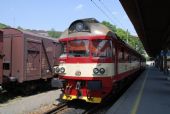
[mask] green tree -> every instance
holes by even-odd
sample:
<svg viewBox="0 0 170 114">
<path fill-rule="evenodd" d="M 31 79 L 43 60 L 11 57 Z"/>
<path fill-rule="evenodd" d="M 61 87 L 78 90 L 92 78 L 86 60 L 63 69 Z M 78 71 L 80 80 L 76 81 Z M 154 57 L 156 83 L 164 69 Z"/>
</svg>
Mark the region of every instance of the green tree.
<svg viewBox="0 0 170 114">
<path fill-rule="evenodd" d="M 124 29 L 118 28 L 117 28 L 115 33 L 124 41 L 127 42 L 127 40 L 129 44 L 129 39 L 130 33 L 127 31 L 122 30 Z"/>
<path fill-rule="evenodd" d="M 24 30 L 21 26 L 18 26 L 17 29 Z"/>
<path fill-rule="evenodd" d="M 10 27 L 4 24 L 0 23 L 0 29 L 8 27 Z"/>
<path fill-rule="evenodd" d="M 120 28 L 116 28 L 116 26 L 111 24 L 111 23 L 104 21 L 101 23 L 103 24 L 109 28 L 121 38 L 119 39 L 121 39 L 125 42 L 127 43 L 141 54 L 144 54 L 145 52 L 144 48 L 139 38 L 132 35 L 127 31 L 129 30 L 126 31 Z"/>
<path fill-rule="evenodd" d="M 116 26 L 111 24 L 112 23 L 106 22 L 108 21 L 103 21 L 102 24 L 106 26 L 114 32 L 116 32 Z"/>
<path fill-rule="evenodd" d="M 48 30 L 48 35 L 51 37 L 57 38 L 60 37 L 61 33 L 56 31 L 54 31 L 56 30 L 52 28 L 49 32 Z"/>
</svg>

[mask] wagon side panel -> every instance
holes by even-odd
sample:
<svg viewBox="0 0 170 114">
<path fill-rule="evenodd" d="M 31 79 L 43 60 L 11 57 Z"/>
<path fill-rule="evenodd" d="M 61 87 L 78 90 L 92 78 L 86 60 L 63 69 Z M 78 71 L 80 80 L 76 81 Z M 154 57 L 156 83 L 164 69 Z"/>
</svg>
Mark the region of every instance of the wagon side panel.
<svg viewBox="0 0 170 114">
<path fill-rule="evenodd" d="M 5 84 L 7 80 L 8 81 L 20 81 L 18 82 L 22 81 L 20 80 L 23 76 L 22 67 L 21 65 L 23 64 L 23 57 L 21 53 L 22 51 L 23 46 L 21 45 L 22 43 L 22 32 L 16 29 L 10 28 L 6 28 L 8 29 L 3 29 L 3 39 L 4 37 L 3 46 L 3 55 L 4 53 L 3 62 L 3 80 Z"/>
<path fill-rule="evenodd" d="M 26 65 L 25 70 L 25 75 L 26 80 L 36 80 L 41 78 L 41 41 L 39 40 L 34 39 L 30 38 L 28 38 L 26 39 L 25 52 L 25 62 L 26 60 L 25 67 Z"/>
<path fill-rule="evenodd" d="M 54 47 L 55 51 L 54 56 L 54 62 L 55 60 L 54 65 L 56 65 L 54 66 L 59 65 L 59 58 L 61 54 L 63 49 L 62 50 L 62 45 L 60 43 L 56 43 Z"/>
<path fill-rule="evenodd" d="M 55 52 L 53 40 L 49 39 L 42 39 L 42 56 L 41 61 L 42 65 L 41 63 L 41 68 L 42 78 L 44 78 L 44 79 L 52 77 L 52 69 L 54 65 L 54 58 L 55 54 L 54 54 Z"/>
<path fill-rule="evenodd" d="M 23 63 L 24 65 L 24 53 L 23 55 L 24 51 L 23 52 L 24 48 L 24 44 L 23 40 L 24 42 L 23 34 L 19 34 L 21 35 L 18 35 L 14 37 L 13 36 L 12 43 L 12 71 L 11 76 L 16 77 L 18 82 L 22 83 L 24 80 L 24 70 L 23 65 L 24 67 Z"/>
<path fill-rule="evenodd" d="M 4 32 L 0 31 L 0 86 L 2 84 L 2 80 L 3 72 L 3 33 Z"/>
<path fill-rule="evenodd" d="M 5 34 L 4 34 L 3 49 L 4 56 L 3 59 L 3 74 L 4 78 L 8 78 L 10 76 L 11 72 L 11 65 L 12 67 L 11 61 L 12 57 L 11 59 L 12 52 L 11 54 L 11 47 L 12 41 L 11 36 L 9 36 Z"/>
</svg>

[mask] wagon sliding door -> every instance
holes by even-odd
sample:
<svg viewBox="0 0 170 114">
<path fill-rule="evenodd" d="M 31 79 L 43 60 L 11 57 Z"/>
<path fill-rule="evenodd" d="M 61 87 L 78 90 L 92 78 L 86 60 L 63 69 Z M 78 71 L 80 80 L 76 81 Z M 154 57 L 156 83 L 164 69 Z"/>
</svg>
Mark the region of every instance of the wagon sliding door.
<svg viewBox="0 0 170 114">
<path fill-rule="evenodd" d="M 26 71 L 26 80 L 30 80 L 39 79 L 41 76 L 41 66 L 40 62 L 41 58 L 40 60 L 41 56 L 41 42 L 37 41 L 29 41 L 28 39 L 27 44 L 27 53 L 26 51 L 27 55 L 26 62 L 26 68 L 27 66 Z"/>
</svg>

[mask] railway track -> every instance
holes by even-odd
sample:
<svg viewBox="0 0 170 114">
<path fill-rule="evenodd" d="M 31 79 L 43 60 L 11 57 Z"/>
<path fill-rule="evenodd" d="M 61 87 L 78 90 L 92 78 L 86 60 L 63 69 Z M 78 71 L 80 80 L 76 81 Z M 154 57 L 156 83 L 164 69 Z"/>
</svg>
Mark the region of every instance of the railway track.
<svg viewBox="0 0 170 114">
<path fill-rule="evenodd" d="M 52 108 L 54 109 L 49 110 L 43 114 L 56 114 L 67 108 L 68 107 L 67 103 L 69 102 L 63 102 L 65 103 L 61 103 L 57 105 L 55 106 L 57 107 Z"/>
<path fill-rule="evenodd" d="M 75 101 L 71 101 L 59 104 L 60 105 L 56 105 L 56 107 L 45 113 L 43 114 L 104 114 L 114 103 L 121 95 L 124 92 L 122 92 L 117 95 L 114 94 L 112 95 L 107 96 L 107 98 L 103 100 L 100 104 L 95 104 L 87 103 L 80 101 L 82 102 Z"/>
<path fill-rule="evenodd" d="M 87 103 L 83 101 L 75 100 L 76 101 L 72 101 L 61 103 L 52 109 L 44 113 L 45 114 L 88 114 L 89 111 L 88 110 L 93 108 L 94 106 L 95 108 L 95 105 L 90 103 Z"/>
<path fill-rule="evenodd" d="M 117 92 L 119 93 L 115 93 L 108 96 L 104 99 L 103 100 L 100 104 L 93 104 L 81 101 L 80 103 L 78 100 L 66 102 L 58 105 L 57 104 L 55 108 L 43 114 L 105 114 L 106 112 L 116 101 L 129 87 L 136 78 L 132 80 L 130 82 L 125 84 L 123 88 L 119 89 L 121 90 Z"/>
<path fill-rule="evenodd" d="M 93 113 L 97 112 L 104 107 L 108 105 L 108 102 L 112 101 L 113 99 L 112 97 L 114 96 L 108 96 L 107 99 L 102 102 L 103 103 L 98 104 L 94 104 L 88 103 L 81 101 L 71 101 L 59 104 L 60 105 L 55 105 L 57 106 L 47 112 L 43 113 L 46 114 L 95 114 Z"/>
</svg>

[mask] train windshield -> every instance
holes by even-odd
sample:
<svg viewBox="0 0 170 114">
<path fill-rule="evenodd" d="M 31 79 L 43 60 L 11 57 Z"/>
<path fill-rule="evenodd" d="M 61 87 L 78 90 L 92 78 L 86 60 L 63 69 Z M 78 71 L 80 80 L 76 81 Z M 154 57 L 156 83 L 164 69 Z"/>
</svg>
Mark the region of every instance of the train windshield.
<svg viewBox="0 0 170 114">
<path fill-rule="evenodd" d="M 93 57 L 112 57 L 111 45 L 111 41 L 110 40 L 106 40 L 96 39 L 97 40 L 92 40 L 91 52 Z"/>
<path fill-rule="evenodd" d="M 89 55 L 89 40 L 72 40 L 68 42 L 68 56 L 71 57 L 88 57 Z"/>
</svg>

